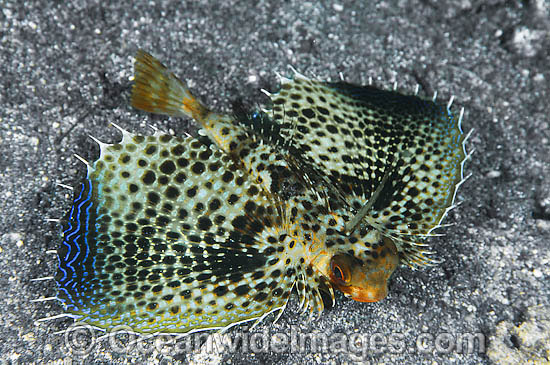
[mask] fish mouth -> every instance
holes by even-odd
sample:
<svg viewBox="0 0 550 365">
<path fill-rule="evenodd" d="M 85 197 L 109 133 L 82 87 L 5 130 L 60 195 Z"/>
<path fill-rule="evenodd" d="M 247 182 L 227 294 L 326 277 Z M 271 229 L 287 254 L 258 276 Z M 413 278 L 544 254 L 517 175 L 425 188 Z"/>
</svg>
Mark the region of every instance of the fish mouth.
<svg viewBox="0 0 550 365">
<path fill-rule="evenodd" d="M 363 302 L 377 302 L 383 300 L 388 295 L 388 281 L 398 264 L 398 260 L 396 255 L 389 255 L 385 258 L 379 259 L 375 266 L 371 263 L 366 263 L 353 269 L 350 281 L 348 285 L 334 280 L 333 284 L 336 288 L 344 293 L 348 297 L 356 301 Z"/>
<path fill-rule="evenodd" d="M 387 297 L 388 292 L 387 285 L 386 281 L 385 281 L 379 285 L 370 285 L 366 288 L 355 286 L 340 286 L 336 285 L 337 289 L 341 291 L 346 297 L 354 300 L 360 302 L 377 302 L 382 300 Z"/>
</svg>

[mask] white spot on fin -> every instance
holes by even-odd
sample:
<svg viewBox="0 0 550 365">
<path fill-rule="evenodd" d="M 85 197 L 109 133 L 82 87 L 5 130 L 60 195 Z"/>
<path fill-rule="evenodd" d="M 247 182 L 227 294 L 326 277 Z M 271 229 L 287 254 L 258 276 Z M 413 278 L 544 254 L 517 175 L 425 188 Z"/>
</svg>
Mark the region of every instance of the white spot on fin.
<svg viewBox="0 0 550 365">
<path fill-rule="evenodd" d="M 275 73 L 275 74 L 279 80 L 280 83 L 283 84 L 289 83 L 293 80 L 281 75 L 280 73 L 276 72 Z"/>
<path fill-rule="evenodd" d="M 102 142 L 93 136 L 91 135 L 89 135 L 90 140 L 91 139 L 99 145 L 101 151 L 102 151 L 107 147 L 111 145 L 103 142 Z"/>
<path fill-rule="evenodd" d="M 67 313 L 62 313 L 60 314 L 48 317 L 41 318 L 36 321 L 37 322 L 44 322 L 56 319 L 63 318 L 75 318 L 75 316 Z M 65 331 L 65 330 L 61 332 L 64 333 Z"/>
<path fill-rule="evenodd" d="M 447 109 L 450 109 L 453 103 L 454 99 L 454 95 L 452 95 L 449 100 L 448 104 L 447 105 Z"/>
<path fill-rule="evenodd" d="M 458 122 L 458 126 L 461 131 L 462 129 L 461 124 L 463 119 L 464 113 L 464 107 L 462 107 L 460 111 Z M 471 130 L 468 135 L 465 139 L 465 141 L 467 140 L 469 136 L 472 132 L 474 130 Z"/>
<path fill-rule="evenodd" d="M 57 298 L 55 297 L 47 297 L 45 298 L 34 299 L 30 301 L 35 303 L 38 302 L 43 302 L 57 300 Z"/>
<path fill-rule="evenodd" d="M 70 190 L 73 190 L 73 187 L 70 186 L 62 183 L 56 182 L 56 185 Z"/>
<path fill-rule="evenodd" d="M 79 160 L 86 165 L 89 173 L 94 171 L 94 168 L 90 165 L 91 164 L 87 161 L 82 157 L 77 154 L 74 154 L 75 157 Z"/>
<path fill-rule="evenodd" d="M 309 79 L 304 75 L 298 72 L 293 66 L 289 65 L 287 66 L 293 73 L 294 78 L 299 78 L 307 80 Z"/>
<path fill-rule="evenodd" d="M 51 280 L 55 278 L 52 276 L 45 276 L 47 277 L 42 277 L 38 278 L 30 279 L 31 282 L 35 282 L 42 281 Z"/>
<path fill-rule="evenodd" d="M 122 143 L 123 143 L 127 140 L 132 138 L 132 134 L 124 129 L 113 122 L 109 123 L 114 127 L 118 129 L 123 135 Z"/>
</svg>

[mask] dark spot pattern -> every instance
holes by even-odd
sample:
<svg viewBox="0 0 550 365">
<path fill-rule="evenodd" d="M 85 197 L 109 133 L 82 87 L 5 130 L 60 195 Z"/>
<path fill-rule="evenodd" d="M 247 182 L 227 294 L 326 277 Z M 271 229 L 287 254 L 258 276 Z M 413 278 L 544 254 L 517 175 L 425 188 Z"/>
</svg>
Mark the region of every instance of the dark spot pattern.
<svg viewBox="0 0 550 365">
<path fill-rule="evenodd" d="M 404 262 L 413 263 L 419 258 L 420 249 L 400 238 L 426 234 L 436 227 L 453 199 L 457 184 L 462 177 L 463 135 L 454 116 L 442 105 L 413 96 L 341 83 L 324 83 L 297 76 L 272 97 L 273 108 L 270 113 L 237 113 L 228 117 L 211 114 L 197 102 L 195 112 L 203 118 L 216 118 L 211 131 L 216 141 L 204 136 L 197 138 L 156 134 L 152 136 L 124 136 L 123 141 L 105 148 L 89 176 L 78 190 L 64 232 L 64 243 L 58 251 L 60 266 L 56 278 L 60 289 L 58 295 L 70 314 L 83 315 L 82 320 L 101 328 L 124 324 L 140 332 L 186 332 L 207 327 L 226 327 L 240 318 L 256 318 L 285 304 L 294 286 L 308 307 L 323 306 L 319 290 L 332 285 L 306 252 L 317 239 L 331 255 L 339 251 L 355 258 L 354 263 L 377 262 L 397 253 Z M 136 63 L 136 79 L 161 73 L 162 79 L 147 94 L 154 112 L 166 107 L 164 98 L 155 98 L 156 93 L 178 81 L 150 56 L 140 53 L 141 61 Z M 346 232 L 346 225 L 368 203 L 371 208 L 367 213 L 383 235 L 372 234 L 373 227 L 359 224 L 354 232 Z M 137 80 L 135 91 L 148 84 Z M 389 235 L 396 238 L 388 245 Z M 196 103 L 186 96 L 186 103 Z"/>
</svg>

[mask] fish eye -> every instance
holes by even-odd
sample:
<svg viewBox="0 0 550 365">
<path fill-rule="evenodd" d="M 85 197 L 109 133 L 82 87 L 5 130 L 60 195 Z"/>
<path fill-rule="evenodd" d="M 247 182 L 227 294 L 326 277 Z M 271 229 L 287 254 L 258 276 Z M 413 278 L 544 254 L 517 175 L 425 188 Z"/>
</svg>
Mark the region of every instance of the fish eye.
<svg viewBox="0 0 550 365">
<path fill-rule="evenodd" d="M 351 275 L 349 262 L 349 258 L 345 255 L 335 255 L 331 260 L 331 279 L 337 283 L 341 285 L 349 285 L 351 279 Z"/>
<path fill-rule="evenodd" d="M 339 280 L 344 281 L 344 273 L 343 273 L 341 268 L 337 265 L 334 265 L 333 270 L 333 274 L 335 278 Z"/>
</svg>

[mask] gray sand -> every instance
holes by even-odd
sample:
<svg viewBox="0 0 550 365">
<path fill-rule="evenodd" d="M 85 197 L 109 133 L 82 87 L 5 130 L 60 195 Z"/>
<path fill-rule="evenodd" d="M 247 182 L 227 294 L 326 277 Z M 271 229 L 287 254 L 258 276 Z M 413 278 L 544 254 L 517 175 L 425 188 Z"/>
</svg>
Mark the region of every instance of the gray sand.
<svg viewBox="0 0 550 365">
<path fill-rule="evenodd" d="M 480 363 L 549 359 L 550 193 L 549 113 L 550 5 L 548 1 L 387 1 L 371 6 L 368 1 L 276 2 L 213 1 L 185 2 L 155 1 L 112 5 L 99 1 L 58 2 L 6 0 L 0 8 L 0 187 L 0 264 L 3 268 L 0 278 L 0 358 L 12 362 L 66 361 L 108 363 L 147 362 L 246 363 L 338 363 L 359 361 L 393 363 Z M 107 340 L 97 341 L 88 352 L 78 348 L 92 337 L 56 334 L 70 327 L 72 320 L 61 319 L 38 323 L 38 319 L 63 313 L 57 301 L 33 303 L 32 299 L 55 296 L 54 281 L 30 282 L 33 278 L 54 275 L 56 267 L 55 249 L 60 242 L 60 227 L 45 218 L 60 218 L 70 209 L 72 194 L 55 183 L 75 186 L 84 175 L 85 167 L 72 156 L 75 152 L 92 162 L 98 155 L 98 147 L 88 138 L 90 134 L 104 141 L 116 142 L 121 136 L 108 122 L 114 122 L 133 132 L 152 133 L 147 124 L 180 134 L 193 128 L 188 120 L 151 116 L 129 107 L 133 54 L 142 47 L 168 64 L 210 107 L 227 112 L 236 100 L 252 107 L 268 101 L 258 89 L 277 90 L 275 71 L 290 75 L 289 64 L 308 76 L 336 80 L 341 72 L 348 82 L 366 84 L 370 76 L 379 87 L 390 88 L 396 83 L 400 91 L 411 94 L 418 83 L 421 95 L 431 96 L 436 89 L 443 101 L 455 96 L 454 110 L 465 107 L 464 130 L 475 129 L 467 148 L 476 152 L 465 168 L 472 175 L 457 194 L 462 205 L 450 213 L 445 222 L 456 224 L 444 230 L 447 235 L 429 240 L 441 264 L 417 271 L 402 266 L 393 276 L 387 300 L 372 304 L 353 302 L 338 294 L 335 306 L 309 322 L 298 313 L 295 299 L 275 325 L 271 316 L 249 333 L 244 325 L 228 331 L 225 341 L 245 336 L 246 347 L 203 347 L 202 353 L 185 346 L 202 344 L 195 336 L 171 342 L 163 338 L 145 340 L 134 346 Z M 326 349 L 311 340 L 327 339 Z M 275 340 L 288 340 L 279 347 Z"/>
</svg>

